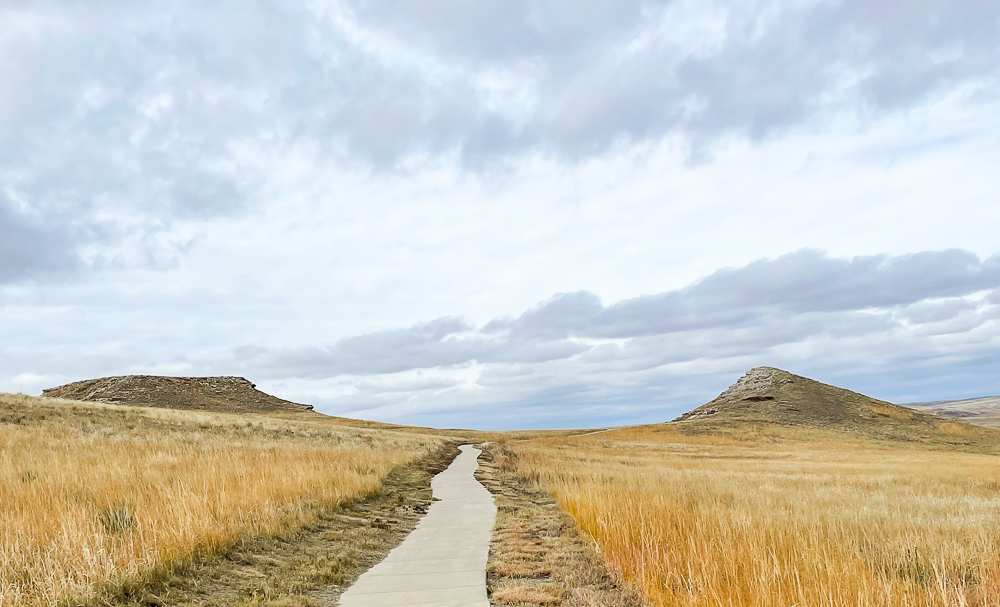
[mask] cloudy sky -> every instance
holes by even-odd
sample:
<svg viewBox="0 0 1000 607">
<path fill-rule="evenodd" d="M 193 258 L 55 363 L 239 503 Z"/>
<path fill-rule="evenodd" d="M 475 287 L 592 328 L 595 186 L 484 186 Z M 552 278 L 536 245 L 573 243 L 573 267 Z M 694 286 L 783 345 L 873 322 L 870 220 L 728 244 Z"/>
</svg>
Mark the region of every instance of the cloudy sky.
<svg viewBox="0 0 1000 607">
<path fill-rule="evenodd" d="M 977 1 L 839 1 L 423 0 L 148 2 L 42 0 L 3 4 L 0 18 L 0 391 L 34 393 L 68 381 L 120 374 L 244 375 L 268 391 L 334 414 L 406 423 L 487 428 L 594 426 L 667 420 L 714 397 L 751 366 L 772 365 L 898 402 L 1000 394 L 1000 3 Z"/>
</svg>

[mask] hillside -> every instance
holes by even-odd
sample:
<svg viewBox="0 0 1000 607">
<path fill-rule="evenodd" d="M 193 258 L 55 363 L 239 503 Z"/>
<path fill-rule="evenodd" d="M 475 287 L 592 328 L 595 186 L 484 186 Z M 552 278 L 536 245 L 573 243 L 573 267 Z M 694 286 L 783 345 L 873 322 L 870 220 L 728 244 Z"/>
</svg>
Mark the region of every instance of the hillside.
<svg viewBox="0 0 1000 607">
<path fill-rule="evenodd" d="M 44 397 L 130 405 L 231 413 L 309 412 L 314 407 L 284 400 L 257 390 L 254 384 L 242 377 L 223 376 L 219 377 L 173 377 L 138 375 L 132 375 L 80 381 L 43 390 Z"/>
<path fill-rule="evenodd" d="M 713 400 L 673 420 L 684 431 L 692 432 L 709 431 L 713 428 L 732 427 L 747 424 L 766 424 L 809 427 L 844 432 L 871 438 L 953 444 L 1000 443 L 1000 434 L 994 431 L 947 419 L 873 398 L 770 367 L 758 367 L 750 370 L 735 383 Z"/>
<path fill-rule="evenodd" d="M 987 396 L 978 398 L 918 403 L 909 403 L 905 406 L 943 417 L 958 419 L 964 422 L 989 427 L 1000 428 L 1000 396 Z"/>
</svg>

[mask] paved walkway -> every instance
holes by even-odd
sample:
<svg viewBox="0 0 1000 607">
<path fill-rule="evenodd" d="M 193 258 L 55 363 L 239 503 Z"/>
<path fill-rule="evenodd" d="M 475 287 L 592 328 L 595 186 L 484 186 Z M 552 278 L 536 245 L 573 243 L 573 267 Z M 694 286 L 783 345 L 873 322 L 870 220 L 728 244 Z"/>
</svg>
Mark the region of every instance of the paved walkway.
<svg viewBox="0 0 1000 607">
<path fill-rule="evenodd" d="M 463 445 L 460 454 L 451 465 L 432 480 L 433 496 L 440 500 L 433 503 L 414 531 L 380 563 L 361 576 L 356 583 L 343 594 L 340 600 L 340 607 L 488 607 L 485 571 L 491 534 L 496 512 L 493 497 L 473 476 L 478 466 L 477 459 L 481 451 L 469 445 Z"/>
</svg>

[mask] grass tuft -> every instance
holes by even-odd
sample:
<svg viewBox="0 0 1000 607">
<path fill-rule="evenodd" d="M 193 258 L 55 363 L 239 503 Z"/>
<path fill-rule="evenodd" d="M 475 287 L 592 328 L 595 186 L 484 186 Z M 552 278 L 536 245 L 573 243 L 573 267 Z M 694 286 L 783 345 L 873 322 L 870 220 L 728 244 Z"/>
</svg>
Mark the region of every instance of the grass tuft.
<svg viewBox="0 0 1000 607">
<path fill-rule="evenodd" d="M 110 534 L 119 535 L 133 531 L 137 525 L 137 521 L 134 507 L 128 504 L 123 503 L 100 510 L 97 515 L 97 519 L 105 531 Z"/>
</svg>

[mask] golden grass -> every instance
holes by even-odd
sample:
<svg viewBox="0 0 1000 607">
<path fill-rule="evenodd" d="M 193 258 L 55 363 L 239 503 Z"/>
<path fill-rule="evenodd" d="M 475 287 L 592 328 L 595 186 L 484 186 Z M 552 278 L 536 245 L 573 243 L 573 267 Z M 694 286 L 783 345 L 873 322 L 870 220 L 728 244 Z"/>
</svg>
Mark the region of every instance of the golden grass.
<svg viewBox="0 0 1000 607">
<path fill-rule="evenodd" d="M 793 429 L 750 428 L 721 437 L 688 437 L 663 426 L 614 431 L 593 436 L 514 443 L 509 446 L 519 455 L 519 470 L 548 490 L 598 544 L 610 567 L 644 594 L 653 606 L 747 606 L 985 606 L 1000 605 L 1000 460 L 997 456 L 863 442 L 829 432 Z"/>
<path fill-rule="evenodd" d="M 553 605 L 560 602 L 560 597 L 552 593 L 543 590 L 521 587 L 507 587 L 493 592 L 493 599 L 498 600 L 505 601 L 509 603 L 533 605 Z"/>
<path fill-rule="evenodd" d="M 127 584 L 167 567 L 222 550 L 242 536 L 286 531 L 308 523 L 320 509 L 373 492 L 393 466 L 415 459 L 441 444 L 435 437 L 338 427 L 316 422 L 116 406 L 8 395 L 0 396 L 0 605 L 50 605 L 71 600 L 87 601 L 102 584 Z"/>
</svg>

